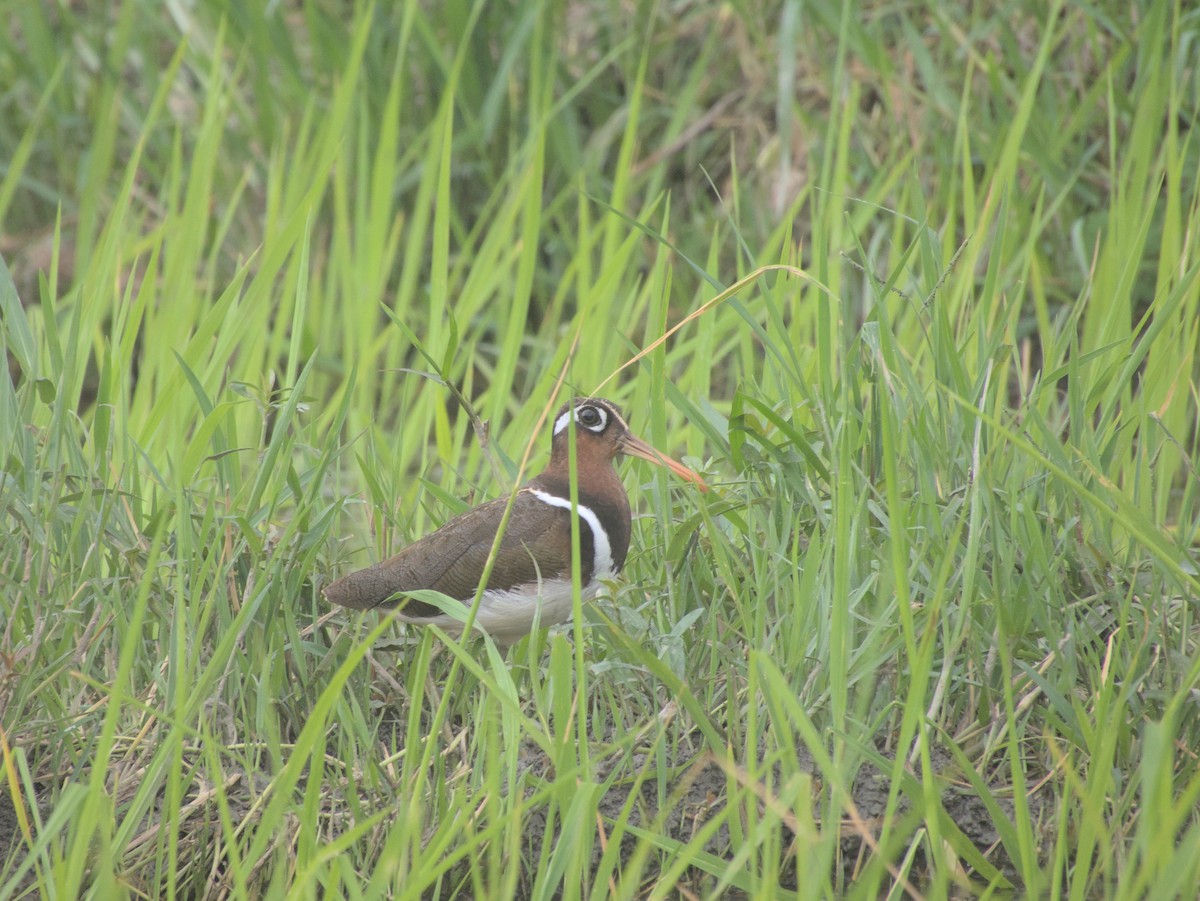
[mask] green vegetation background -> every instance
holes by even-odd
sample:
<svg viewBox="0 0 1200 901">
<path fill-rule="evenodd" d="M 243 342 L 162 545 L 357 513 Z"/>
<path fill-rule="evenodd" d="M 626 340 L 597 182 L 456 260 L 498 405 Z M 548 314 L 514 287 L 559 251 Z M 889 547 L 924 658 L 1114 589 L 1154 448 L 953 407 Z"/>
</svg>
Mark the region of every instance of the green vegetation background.
<svg viewBox="0 0 1200 901">
<path fill-rule="evenodd" d="M 582 0 L 522 2 L 37 3 L 0 1 L 0 323 L 8 364 L 0 383 L 0 743 L 4 897 L 854 897 L 1012 894 L 1064 898 L 1190 896 L 1200 884 L 1198 633 L 1200 246 L 1200 12 L 1185 2 L 984 4 Z M 626 407 L 636 432 L 704 471 L 716 490 L 706 496 L 638 463 L 622 467 L 639 513 L 627 576 L 569 629 L 519 645 L 508 666 L 491 649 L 325 608 L 318 587 L 335 575 L 391 552 L 481 498 L 500 495 L 546 459 L 541 417 L 569 394 L 601 391 Z"/>
</svg>

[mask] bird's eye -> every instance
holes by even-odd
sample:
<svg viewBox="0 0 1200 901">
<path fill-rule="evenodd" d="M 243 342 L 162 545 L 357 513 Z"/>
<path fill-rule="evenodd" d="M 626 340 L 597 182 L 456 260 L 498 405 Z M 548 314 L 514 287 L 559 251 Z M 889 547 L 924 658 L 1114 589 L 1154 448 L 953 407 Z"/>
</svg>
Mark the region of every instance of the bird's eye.
<svg viewBox="0 0 1200 901">
<path fill-rule="evenodd" d="M 590 430 L 597 431 L 602 430 L 605 424 L 605 417 L 602 411 L 595 407 L 591 406 L 583 406 L 579 408 L 577 415 L 577 421 L 582 425 Z"/>
</svg>

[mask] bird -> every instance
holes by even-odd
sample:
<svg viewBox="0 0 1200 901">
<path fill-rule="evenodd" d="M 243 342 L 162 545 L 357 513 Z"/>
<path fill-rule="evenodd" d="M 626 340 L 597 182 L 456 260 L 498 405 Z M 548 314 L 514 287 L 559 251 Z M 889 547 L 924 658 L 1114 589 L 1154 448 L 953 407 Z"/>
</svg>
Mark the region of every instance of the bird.
<svg viewBox="0 0 1200 901">
<path fill-rule="evenodd" d="M 631 537 L 631 510 L 628 496 L 613 464 L 619 454 L 636 457 L 666 468 L 705 492 L 709 489 L 700 475 L 632 434 L 617 404 L 598 397 L 576 397 L 561 408 L 554 420 L 550 461 L 545 469 L 517 491 L 489 578 L 479 603 L 475 625 L 488 633 L 498 646 L 507 647 L 531 632 L 537 624 L 548 626 L 566 621 L 572 614 L 572 515 L 569 443 L 574 440 L 582 600 L 588 601 L 599 592 L 603 581 L 618 576 L 625 562 Z M 412 591 L 433 590 L 471 605 L 509 500 L 505 496 L 468 510 L 386 560 L 337 579 L 322 590 L 327 601 L 352 609 L 399 607 L 399 618 L 412 624 L 435 624 L 451 634 L 461 634 L 463 624 L 431 603 L 405 596 Z"/>
</svg>

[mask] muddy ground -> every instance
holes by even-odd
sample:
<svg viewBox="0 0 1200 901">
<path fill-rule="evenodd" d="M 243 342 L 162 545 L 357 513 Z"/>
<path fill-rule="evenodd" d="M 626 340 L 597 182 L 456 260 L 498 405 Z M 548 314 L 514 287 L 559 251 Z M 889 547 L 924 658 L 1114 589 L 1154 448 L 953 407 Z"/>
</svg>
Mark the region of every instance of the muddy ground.
<svg viewBox="0 0 1200 901">
<path fill-rule="evenodd" d="M 671 768 L 677 773 L 667 795 L 682 798 L 666 816 L 660 830 L 669 838 L 681 843 L 689 842 L 724 806 L 729 780 L 726 768 L 709 756 L 683 746 Z M 833 879 L 850 885 L 869 856 L 887 807 L 891 778 L 869 763 L 862 765 L 851 789 L 854 810 L 843 817 L 840 858 Z M 1014 886 L 1020 886 L 1020 877 L 1001 844 L 992 813 L 962 779 L 949 778 L 941 796 L 942 807 L 979 853 Z M 654 776 L 643 781 L 629 821 L 634 826 L 648 826 L 661 812 L 657 806 L 658 790 Z M 531 813 L 523 827 L 526 837 L 525 861 L 537 861 L 546 838 L 546 812 L 541 808 Z M 619 819 L 629 799 L 631 779 L 624 779 L 607 792 L 599 806 L 607 821 Z M 779 863 L 779 885 L 789 889 L 797 888 L 794 861 L 789 861 L 787 851 L 795 835 L 784 826 L 781 845 L 786 855 Z M 724 823 L 705 844 L 706 853 L 729 860 L 737 851 Z M 533 745 L 524 750 L 525 765 L 533 775 L 551 778 L 550 761 Z M 715 878 L 695 870 L 686 881 L 686 888 L 701 897 L 715 886 Z M 796 750 L 799 770 L 814 777 L 814 786 L 821 783 L 812 755 L 802 746 Z M 933 754 L 933 766 L 942 776 L 953 776 L 953 762 L 949 752 Z M 621 859 L 624 863 L 633 853 L 638 839 L 627 832 L 622 839 Z M 959 874 L 960 880 L 984 889 L 987 884 L 965 865 Z M 920 883 L 925 878 L 924 863 L 919 857 L 910 877 Z M 1003 795 L 998 804 L 1007 818 L 1013 817 L 1013 804 Z M 603 850 L 598 840 L 593 847 L 592 870 L 598 866 Z M 1040 799 L 1030 799 L 1030 808 L 1040 815 Z M 900 815 L 908 811 L 910 804 L 901 797 Z M 736 898 L 741 896 L 726 889 L 721 897 Z M 608 775 L 602 767 L 596 778 L 602 780 Z M 637 760 L 631 770 L 639 769 Z"/>
<path fill-rule="evenodd" d="M 680 799 L 665 815 L 658 807 L 659 790 L 655 763 L 635 753 L 631 759 L 607 758 L 597 761 L 593 778 L 601 783 L 619 769 L 618 777 L 598 805 L 607 825 L 622 818 L 639 773 L 649 769 L 632 804 L 629 825 L 649 827 L 662 817 L 655 830 L 678 843 L 687 843 L 724 808 L 730 776 L 726 768 L 704 752 L 701 737 L 676 742 L 670 761 L 667 797 Z M 854 810 L 843 815 L 839 856 L 832 876 L 836 884 L 851 885 L 869 856 L 886 808 L 890 778 L 868 763 L 861 767 L 852 787 Z M 940 800 L 945 812 L 985 859 L 1019 889 L 1020 878 L 999 840 L 991 811 L 963 779 L 956 777 L 949 753 L 934 754 L 933 766 L 946 779 Z M 547 834 L 547 810 L 533 806 L 521 825 L 523 841 L 519 895 L 528 893 L 533 883 L 533 868 L 543 857 L 543 844 L 556 838 Z M 26 848 L 8 790 L 0 790 L 0 860 L 9 860 L 8 874 L 23 856 Z M 527 797 L 555 776 L 550 760 L 533 742 L 521 747 L 519 765 Z M 187 819 L 198 833 L 184 840 L 196 856 L 192 862 L 205 871 L 211 867 L 202 861 L 213 848 L 211 842 L 217 816 L 216 808 Z M 247 788 L 258 780 L 235 778 L 227 785 L 231 813 L 255 816 L 253 799 L 266 785 Z M 796 865 L 789 851 L 794 836 L 785 825 L 779 846 L 785 849 L 776 869 L 780 886 L 796 889 Z M 705 843 L 706 853 L 727 860 L 738 852 L 724 823 Z M 681 887 L 702 897 L 715 887 L 714 877 L 698 870 L 686 874 Z M 220 863 L 194 885 L 199 897 L 222 897 Z M 821 781 L 811 754 L 804 747 L 796 750 L 799 771 L 813 776 L 813 785 L 819 789 Z M 597 840 L 593 842 L 591 869 L 597 871 L 611 828 L 598 825 Z M 348 825 L 346 806 L 335 802 L 326 812 L 337 831 Z M 987 883 L 965 863 L 956 880 L 963 887 L 973 883 L 981 890 Z M 637 845 L 637 838 L 627 831 L 621 838 L 621 864 L 629 860 Z M 908 878 L 919 887 L 924 878 L 924 863 L 919 857 Z M 999 804 L 1006 818 L 1014 812 L 1002 785 Z M 127 875 L 135 886 L 140 862 L 127 861 Z M 1038 796 L 1029 800 L 1034 816 L 1040 818 L 1043 804 Z M 155 810 L 145 825 L 151 829 L 160 812 Z M 40 799 L 46 817 L 48 794 Z M 740 897 L 726 888 L 721 897 Z M 649 889 L 654 872 L 644 873 Z M 153 895 L 151 883 L 140 884 Z M 901 813 L 910 806 L 902 799 Z M 451 877 L 449 885 L 463 885 Z M 965 887 L 964 896 L 974 893 Z"/>
</svg>

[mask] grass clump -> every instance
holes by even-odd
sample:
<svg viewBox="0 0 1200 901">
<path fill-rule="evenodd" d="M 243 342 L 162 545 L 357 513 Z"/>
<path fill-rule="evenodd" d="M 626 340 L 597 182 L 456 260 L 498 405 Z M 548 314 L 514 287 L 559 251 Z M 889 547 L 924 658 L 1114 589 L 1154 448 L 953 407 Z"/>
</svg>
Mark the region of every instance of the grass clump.
<svg viewBox="0 0 1200 901">
<path fill-rule="evenodd" d="M 1198 262 L 1196 13 L 1164 0 L 1128 10 L 1026 3 L 953 10 L 937 4 L 613 4 L 191 5 L 150 9 L 132 0 L 103 8 L 15 4 L 1 43 L 0 308 L 8 368 L 0 383 L 0 721 L 2 896 L 701 897 L 1050 896 L 1076 898 L 1187 895 L 1200 880 L 1197 600 Z M 549 438 L 536 426 L 557 392 L 612 396 L 640 435 L 703 469 L 716 490 L 705 496 L 635 463 L 624 468 L 638 514 L 627 576 L 568 629 L 531 638 L 503 661 L 493 648 L 328 610 L 318 589 L 336 574 L 391 552 L 484 497 L 499 496 L 544 461 Z"/>
</svg>

